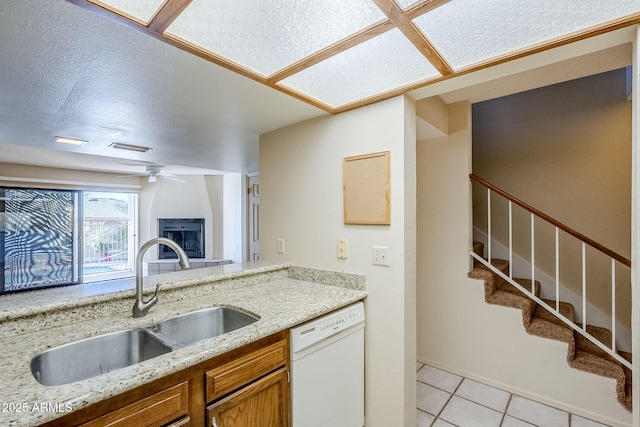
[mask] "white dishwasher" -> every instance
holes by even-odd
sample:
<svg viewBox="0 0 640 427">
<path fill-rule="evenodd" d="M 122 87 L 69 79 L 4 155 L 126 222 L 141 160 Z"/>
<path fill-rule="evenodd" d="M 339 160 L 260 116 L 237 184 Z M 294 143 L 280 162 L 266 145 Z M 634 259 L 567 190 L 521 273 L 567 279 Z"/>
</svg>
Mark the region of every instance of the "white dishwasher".
<svg viewBox="0 0 640 427">
<path fill-rule="evenodd" d="M 364 420 L 364 307 L 362 302 L 358 302 L 291 329 L 291 375 L 292 421 L 293 427 L 363 427 Z"/>
</svg>

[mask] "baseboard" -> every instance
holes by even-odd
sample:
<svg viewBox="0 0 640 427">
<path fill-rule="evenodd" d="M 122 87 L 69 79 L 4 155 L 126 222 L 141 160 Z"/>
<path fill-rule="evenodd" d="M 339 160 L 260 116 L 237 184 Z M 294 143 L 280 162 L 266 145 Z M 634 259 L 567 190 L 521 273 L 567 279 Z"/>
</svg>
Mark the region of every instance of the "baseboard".
<svg viewBox="0 0 640 427">
<path fill-rule="evenodd" d="M 467 378 L 531 400 L 555 408 L 613 427 L 632 427 L 632 424 L 626 423 L 622 423 L 618 420 L 612 419 L 597 413 L 587 411 L 582 408 L 577 407 L 543 396 L 487 378 L 449 366 L 421 357 L 417 357 L 416 360 L 421 363 Z"/>
</svg>

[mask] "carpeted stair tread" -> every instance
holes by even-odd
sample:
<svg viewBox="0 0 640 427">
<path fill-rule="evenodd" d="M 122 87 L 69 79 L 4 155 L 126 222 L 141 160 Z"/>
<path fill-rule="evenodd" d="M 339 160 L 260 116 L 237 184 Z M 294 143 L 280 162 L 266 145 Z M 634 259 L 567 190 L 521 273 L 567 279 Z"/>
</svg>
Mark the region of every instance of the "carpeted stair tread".
<svg viewBox="0 0 640 427">
<path fill-rule="evenodd" d="M 632 372 L 630 369 L 623 365 L 623 370 L 625 374 L 625 397 L 624 402 L 620 401 L 628 410 L 632 411 Z M 629 362 L 632 362 L 632 353 L 624 352 L 620 351 L 619 354 L 625 359 Z"/>
<path fill-rule="evenodd" d="M 495 258 L 491 260 L 491 265 L 493 266 L 503 273 L 507 275 L 508 275 L 509 267 L 509 261 L 507 260 Z M 478 268 L 483 269 L 490 271 L 489 270 L 485 265 L 478 261 L 474 259 L 474 268 Z"/>
<path fill-rule="evenodd" d="M 473 242 L 473 246 L 472 249 L 474 253 L 481 257 L 483 257 L 484 251 L 484 244 L 481 242 Z"/>
<path fill-rule="evenodd" d="M 542 306 L 536 305 L 530 324 L 527 328 L 527 333 L 538 336 L 547 338 L 572 344 L 573 339 L 573 329 Z M 573 305 L 565 302 L 560 302 L 559 309 L 560 313 L 568 319 L 573 321 L 575 317 L 575 311 Z M 555 301 L 543 299 L 543 301 L 552 307 L 555 307 Z"/>
<path fill-rule="evenodd" d="M 509 283 L 505 281 L 503 281 L 496 285 L 497 290 L 502 290 L 508 292 L 528 298 L 530 298 L 514 286 Z M 527 279 L 515 278 L 514 281 L 529 291 L 531 291 L 531 280 Z M 536 281 L 535 284 L 535 295 L 538 296 L 540 295 L 540 282 Z"/>
<path fill-rule="evenodd" d="M 611 362 L 617 365 L 620 363 L 603 350 L 579 333 L 576 333 L 575 342 L 576 340 L 576 352 L 583 352 Z M 587 325 L 587 332 L 607 347 L 611 349 L 612 337 L 611 331 L 605 328 L 590 325 Z"/>
<path fill-rule="evenodd" d="M 483 280 L 486 303 L 522 309 L 523 324 L 527 333 L 568 343 L 567 361 L 571 367 L 587 372 L 615 379 L 617 399 L 625 409 L 632 411 L 632 372 L 603 350 L 576 331 L 511 284 L 474 258 L 472 271 L 469 272 L 468 277 Z M 588 325 L 586 331 L 607 347 L 611 347 L 612 335 L 609 329 Z M 559 313 L 570 321 L 575 323 L 575 309 L 573 305 L 565 302 L 559 302 Z M 493 259 L 491 264 L 504 274 L 508 275 L 509 261 L 500 259 Z M 531 280 L 514 278 L 514 281 L 527 290 L 531 290 Z M 474 242 L 473 251 L 480 256 L 484 250 L 484 244 Z M 540 282 L 535 281 L 535 295 L 540 296 Z M 622 357 L 631 362 L 631 353 L 619 352 Z M 552 300 L 542 300 L 554 309 L 557 303 Z"/>
<path fill-rule="evenodd" d="M 572 329 L 561 320 L 547 310 L 541 306 L 537 306 L 534 316 L 540 319 Z M 560 301 L 559 306 L 559 313 L 571 321 L 575 323 L 575 309 L 572 304 Z M 542 299 L 545 303 L 554 308 L 556 307 L 556 301 L 547 299 Z"/>
<path fill-rule="evenodd" d="M 522 308 L 529 305 L 536 304 L 529 298 L 520 293 L 516 293 L 509 290 L 496 289 L 491 295 L 486 298 L 486 301 L 492 304 L 508 307 L 515 308 Z"/>
<path fill-rule="evenodd" d="M 624 394 L 625 387 L 624 383 L 625 377 L 621 364 L 613 361 L 608 358 L 604 358 L 585 351 L 577 350 L 573 359 L 569 361 L 570 366 L 580 370 L 596 374 L 602 376 L 622 380 L 622 390 Z"/>
</svg>

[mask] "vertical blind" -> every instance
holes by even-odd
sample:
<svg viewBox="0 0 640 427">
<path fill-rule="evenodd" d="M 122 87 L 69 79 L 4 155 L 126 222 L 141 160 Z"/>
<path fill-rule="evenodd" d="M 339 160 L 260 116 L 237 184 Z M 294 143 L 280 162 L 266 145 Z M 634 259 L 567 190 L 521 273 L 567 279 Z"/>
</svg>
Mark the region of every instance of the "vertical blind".
<svg viewBox="0 0 640 427">
<path fill-rule="evenodd" d="M 66 284 L 78 283 L 80 279 L 80 269 L 78 217 L 79 192 L 67 190 L 52 190 L 9 188 L 0 188 L 0 264 L 3 274 L 0 275 L 0 293 L 12 292 Z"/>
</svg>

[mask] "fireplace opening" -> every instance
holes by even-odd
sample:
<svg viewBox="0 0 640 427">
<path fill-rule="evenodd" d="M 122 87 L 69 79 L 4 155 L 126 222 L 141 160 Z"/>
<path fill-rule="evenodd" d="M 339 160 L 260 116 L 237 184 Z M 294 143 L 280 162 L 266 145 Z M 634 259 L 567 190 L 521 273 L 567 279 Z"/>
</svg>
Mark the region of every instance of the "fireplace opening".
<svg viewBox="0 0 640 427">
<path fill-rule="evenodd" d="M 204 239 L 204 218 L 164 218 L 158 220 L 158 236 L 171 239 L 181 246 L 189 258 L 205 258 Z M 169 247 L 165 245 L 159 245 L 159 259 L 177 259 L 177 254 Z"/>
</svg>

